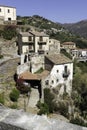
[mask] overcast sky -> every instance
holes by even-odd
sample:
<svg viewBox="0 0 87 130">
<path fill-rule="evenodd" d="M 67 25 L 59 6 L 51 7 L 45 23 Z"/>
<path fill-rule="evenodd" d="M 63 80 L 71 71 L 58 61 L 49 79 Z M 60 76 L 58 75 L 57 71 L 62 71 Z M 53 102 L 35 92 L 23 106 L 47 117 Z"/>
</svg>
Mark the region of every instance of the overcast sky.
<svg viewBox="0 0 87 130">
<path fill-rule="evenodd" d="M 26 16 L 39 15 L 44 17 L 55 22 L 66 23 L 70 23 L 77 22 L 82 20 L 87 19 L 87 0 L 0 0 L 0 5 L 4 5 L 16 7 L 17 11 L 17 15 L 24 16 Z"/>
</svg>

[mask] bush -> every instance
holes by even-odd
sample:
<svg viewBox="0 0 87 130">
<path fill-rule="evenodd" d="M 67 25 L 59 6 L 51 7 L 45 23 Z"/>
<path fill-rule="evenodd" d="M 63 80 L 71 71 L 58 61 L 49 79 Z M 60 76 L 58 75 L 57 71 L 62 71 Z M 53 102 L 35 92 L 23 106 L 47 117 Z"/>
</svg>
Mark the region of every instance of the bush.
<svg viewBox="0 0 87 130">
<path fill-rule="evenodd" d="M 2 33 L 4 39 L 10 40 L 17 35 L 16 28 L 16 26 L 10 25 L 7 26 L 6 25 L 3 31 L 3 35 Z"/>
<path fill-rule="evenodd" d="M 70 121 L 70 123 L 77 124 L 77 125 L 86 126 L 87 128 L 87 123 L 83 122 L 85 121 L 79 117 L 75 117 L 77 118 L 72 118 Z"/>
<path fill-rule="evenodd" d="M 1 93 L 0 96 L 0 103 L 3 104 L 5 103 L 4 93 Z"/>
<path fill-rule="evenodd" d="M 40 110 L 39 109 L 38 115 L 47 114 L 49 114 L 49 109 L 47 104 L 46 103 L 42 103 L 39 101 L 38 100 L 37 106 Z"/>
<path fill-rule="evenodd" d="M 55 108 L 54 102 L 53 101 L 54 97 L 53 92 L 52 94 L 49 88 L 45 88 L 44 91 L 44 100 L 47 105 L 48 105 L 49 111 L 50 113 L 54 113 L 53 112 Z"/>
<path fill-rule="evenodd" d="M 3 55 L 0 55 L 0 59 L 4 58 L 3 57 Z"/>
<path fill-rule="evenodd" d="M 15 88 L 13 88 L 13 89 L 9 96 L 11 100 L 11 101 L 16 102 L 18 99 L 20 94 L 19 90 L 18 90 Z"/>
<path fill-rule="evenodd" d="M 15 109 L 19 108 L 18 107 L 17 103 L 13 103 L 15 104 L 10 105 L 10 108 Z"/>
</svg>

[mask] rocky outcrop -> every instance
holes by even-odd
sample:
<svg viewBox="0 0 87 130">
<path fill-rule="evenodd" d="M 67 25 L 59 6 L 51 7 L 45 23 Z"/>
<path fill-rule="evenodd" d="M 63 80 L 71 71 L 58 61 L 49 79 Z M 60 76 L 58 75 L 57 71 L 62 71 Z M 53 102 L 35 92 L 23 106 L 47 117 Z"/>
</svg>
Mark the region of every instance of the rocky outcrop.
<svg viewBox="0 0 87 130">
<path fill-rule="evenodd" d="M 64 121 L 53 119 L 47 118 L 47 116 L 40 116 L 32 114 L 26 113 L 24 111 L 20 110 L 16 110 L 8 109 L 3 106 L 0 106 L 0 130 L 87 130 L 87 128 L 85 127 L 83 127 L 79 126 L 64 122 Z"/>
<path fill-rule="evenodd" d="M 10 81 L 14 79 L 14 75 L 16 71 L 18 63 L 20 62 L 20 58 L 12 58 L 14 59 L 10 59 L 1 63 L 0 64 L 0 83 L 2 83 Z"/>
</svg>

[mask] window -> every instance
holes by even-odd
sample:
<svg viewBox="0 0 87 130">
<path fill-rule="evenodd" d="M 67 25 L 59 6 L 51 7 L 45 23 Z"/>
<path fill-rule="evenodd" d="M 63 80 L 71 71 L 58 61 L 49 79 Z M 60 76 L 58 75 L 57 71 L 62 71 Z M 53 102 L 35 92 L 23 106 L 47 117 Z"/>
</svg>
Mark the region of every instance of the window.
<svg viewBox="0 0 87 130">
<path fill-rule="evenodd" d="M 58 79 L 55 81 L 58 82 L 60 80 Z"/>
<path fill-rule="evenodd" d="M 8 8 L 8 13 L 10 13 L 10 10 Z"/>
<path fill-rule="evenodd" d="M 11 18 L 8 18 L 8 21 L 11 21 Z"/>
<path fill-rule="evenodd" d="M 67 66 L 64 67 L 64 72 L 67 73 Z"/>
<path fill-rule="evenodd" d="M 1 13 L 1 9 L 0 7 L 0 11 Z"/>
<path fill-rule="evenodd" d="M 41 35 L 39 39 L 41 41 L 43 41 L 43 37 Z"/>
<path fill-rule="evenodd" d="M 32 38 L 33 37 L 29 36 L 29 41 L 32 41 Z"/>
<path fill-rule="evenodd" d="M 52 80 L 52 84 L 54 84 L 54 80 Z"/>
<path fill-rule="evenodd" d="M 49 80 L 46 80 L 45 83 L 45 85 L 49 85 Z"/>
<path fill-rule="evenodd" d="M 42 45 L 39 45 L 39 49 L 42 49 Z"/>
<path fill-rule="evenodd" d="M 60 70 L 57 70 L 57 74 L 59 71 Z"/>
</svg>

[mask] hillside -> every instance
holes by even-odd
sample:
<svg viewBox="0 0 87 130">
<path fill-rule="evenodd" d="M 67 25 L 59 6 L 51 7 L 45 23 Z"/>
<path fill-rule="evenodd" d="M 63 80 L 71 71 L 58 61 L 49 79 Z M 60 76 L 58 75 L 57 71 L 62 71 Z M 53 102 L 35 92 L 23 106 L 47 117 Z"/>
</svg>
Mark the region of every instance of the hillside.
<svg viewBox="0 0 87 130">
<path fill-rule="evenodd" d="M 71 32 L 82 37 L 87 38 L 87 20 L 84 20 L 76 23 L 68 24 L 63 24 L 62 26 L 69 30 Z"/>
</svg>

